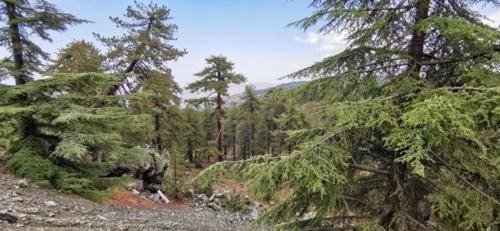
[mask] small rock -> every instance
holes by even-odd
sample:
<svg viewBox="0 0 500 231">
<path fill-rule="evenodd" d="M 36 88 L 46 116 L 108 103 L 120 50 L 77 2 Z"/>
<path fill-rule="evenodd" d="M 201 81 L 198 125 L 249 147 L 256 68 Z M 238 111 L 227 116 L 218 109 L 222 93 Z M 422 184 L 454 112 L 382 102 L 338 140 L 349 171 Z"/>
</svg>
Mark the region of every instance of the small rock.
<svg viewBox="0 0 500 231">
<path fill-rule="evenodd" d="M 140 192 L 135 189 L 132 189 L 132 191 L 135 196 L 139 196 L 140 194 Z"/>
<path fill-rule="evenodd" d="M 204 194 L 200 194 L 196 196 L 196 200 L 199 204 L 204 205 L 205 205 L 210 202 L 209 198 Z"/>
<path fill-rule="evenodd" d="M 207 206 L 212 209 L 216 211 L 218 211 L 222 209 L 221 206 L 216 203 L 212 202 L 209 202 Z"/>
<path fill-rule="evenodd" d="M 228 190 L 221 192 L 215 192 L 212 196 L 215 198 L 225 199 L 229 199 L 230 197 L 230 191 L 226 191 Z"/>
<path fill-rule="evenodd" d="M 160 196 L 156 193 L 152 194 L 149 196 L 149 199 L 156 202 L 160 200 Z"/>
<path fill-rule="evenodd" d="M 57 203 L 53 201 L 46 201 L 44 204 L 47 206 L 52 207 L 56 207 L 57 205 Z"/>
<path fill-rule="evenodd" d="M 7 221 L 7 222 L 13 224 L 11 223 L 16 223 L 17 221 L 17 217 L 14 216 L 10 214 L 4 213 L 0 213 L 0 220 L 4 220 Z"/>
<path fill-rule="evenodd" d="M 51 213 L 48 214 L 49 217 L 55 217 L 55 214 L 51 212 Z"/>
<path fill-rule="evenodd" d="M 30 207 L 32 208 L 26 208 L 24 211 L 25 213 L 30 214 L 37 214 L 41 211 L 39 209 L 35 207 Z"/>
<path fill-rule="evenodd" d="M 100 220 L 108 221 L 108 219 L 100 215 L 97 215 L 97 218 L 102 219 Z"/>
<path fill-rule="evenodd" d="M 81 222 L 83 221 L 77 220 L 73 221 L 71 221 L 68 223 L 72 226 L 77 226 L 83 223 Z"/>
<path fill-rule="evenodd" d="M 144 188 L 143 181 L 139 180 L 135 180 L 137 181 L 132 182 L 127 185 L 127 188 L 131 190 L 135 189 L 136 191 L 140 191 L 139 192 L 144 190 Z"/>
<path fill-rule="evenodd" d="M 25 188 L 29 186 L 27 180 L 23 179 L 21 179 L 17 181 L 16 185 L 20 188 Z"/>
<path fill-rule="evenodd" d="M 20 197 L 14 197 L 13 200 L 15 202 L 24 202 L 24 198 Z"/>
</svg>

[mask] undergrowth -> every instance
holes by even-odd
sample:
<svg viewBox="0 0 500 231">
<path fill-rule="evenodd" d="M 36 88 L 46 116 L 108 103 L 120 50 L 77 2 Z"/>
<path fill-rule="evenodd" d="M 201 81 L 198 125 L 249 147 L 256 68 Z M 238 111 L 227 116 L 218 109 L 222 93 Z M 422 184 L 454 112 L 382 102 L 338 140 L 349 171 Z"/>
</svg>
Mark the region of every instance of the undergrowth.
<svg viewBox="0 0 500 231">
<path fill-rule="evenodd" d="M 96 202 L 101 202 L 111 197 L 113 190 L 118 187 L 123 186 L 132 180 L 130 176 L 116 177 L 103 177 L 103 174 L 108 170 L 114 166 L 110 163 L 102 164 L 98 164 L 78 163 L 48 158 L 42 154 L 42 150 L 37 149 L 36 144 L 26 145 L 13 154 L 6 164 L 7 168 L 19 176 L 23 177 L 40 186 L 46 188 L 53 188 L 61 191 L 65 193 L 73 193 Z"/>
</svg>

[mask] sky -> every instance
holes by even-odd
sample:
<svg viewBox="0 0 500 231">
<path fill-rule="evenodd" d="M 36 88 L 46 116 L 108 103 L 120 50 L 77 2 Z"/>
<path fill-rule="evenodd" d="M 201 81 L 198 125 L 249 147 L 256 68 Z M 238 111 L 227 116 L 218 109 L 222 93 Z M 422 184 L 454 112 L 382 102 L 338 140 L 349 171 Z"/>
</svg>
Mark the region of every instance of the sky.
<svg viewBox="0 0 500 231">
<path fill-rule="evenodd" d="M 193 74 L 201 70 L 205 65 L 205 58 L 211 55 L 225 55 L 235 64 L 235 71 L 244 74 L 250 83 L 254 84 L 258 88 L 265 88 L 281 82 L 286 82 L 291 80 L 279 80 L 279 78 L 309 65 L 341 50 L 346 47 L 345 41 L 337 34 L 333 33 L 325 35 L 312 31 L 303 31 L 297 28 L 287 27 L 287 24 L 307 16 L 314 10 L 308 7 L 311 0 L 153 0 L 153 2 L 165 5 L 171 9 L 172 22 L 178 25 L 177 40 L 172 43 L 178 48 L 187 50 L 188 54 L 176 61 L 170 63 L 174 77 L 182 87 L 197 79 Z M 133 0 L 47 0 L 63 10 L 84 19 L 95 22 L 72 27 L 65 33 L 52 33 L 53 43 L 41 42 L 41 47 L 49 53 L 53 54 L 73 40 L 80 40 L 95 41 L 92 32 L 108 36 L 124 33 L 109 20 L 109 16 L 122 16 L 127 6 L 133 4 Z M 479 11 L 493 19 L 490 24 L 498 26 L 500 22 L 500 8 L 477 7 Z M 234 92 L 240 91 L 242 86 L 230 88 Z M 0 56 L 5 56 L 5 52 L 0 51 Z M 142 0 L 146 3 L 151 0 Z"/>
</svg>

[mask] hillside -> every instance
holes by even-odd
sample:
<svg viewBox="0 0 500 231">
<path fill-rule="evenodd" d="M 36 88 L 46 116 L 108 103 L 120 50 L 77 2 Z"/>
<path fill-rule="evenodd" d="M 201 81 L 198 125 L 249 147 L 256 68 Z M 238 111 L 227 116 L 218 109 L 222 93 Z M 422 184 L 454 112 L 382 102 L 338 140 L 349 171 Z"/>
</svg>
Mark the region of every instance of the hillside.
<svg viewBox="0 0 500 231">
<path fill-rule="evenodd" d="M 262 89 L 256 89 L 255 91 L 256 95 L 260 98 L 264 96 L 271 90 L 275 88 L 279 88 L 280 87 L 287 90 L 295 88 L 305 83 L 307 83 L 307 81 L 292 81 L 294 82 L 290 82 L 277 85 L 278 86 Z M 243 96 L 243 93 L 239 93 L 237 94 L 233 94 L 229 96 L 224 99 L 225 103 L 224 107 L 229 107 L 233 105 L 237 105 L 242 102 L 241 101 L 241 97 Z"/>
</svg>

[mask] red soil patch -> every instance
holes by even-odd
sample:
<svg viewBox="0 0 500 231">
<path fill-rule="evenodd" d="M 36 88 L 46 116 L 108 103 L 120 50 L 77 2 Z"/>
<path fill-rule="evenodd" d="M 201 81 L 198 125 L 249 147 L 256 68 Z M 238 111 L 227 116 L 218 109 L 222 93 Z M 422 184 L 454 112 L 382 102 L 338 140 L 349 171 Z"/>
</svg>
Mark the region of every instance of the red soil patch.
<svg viewBox="0 0 500 231">
<path fill-rule="evenodd" d="M 113 192 L 112 198 L 104 202 L 104 204 L 111 205 L 132 207 L 136 208 L 147 209 L 172 209 L 176 210 L 185 208 L 186 204 L 185 200 L 181 198 L 177 199 L 173 198 L 169 198 L 170 202 L 169 203 L 157 202 L 148 199 L 149 194 L 143 193 L 138 196 L 135 195 L 129 190 L 121 188 Z"/>
</svg>

